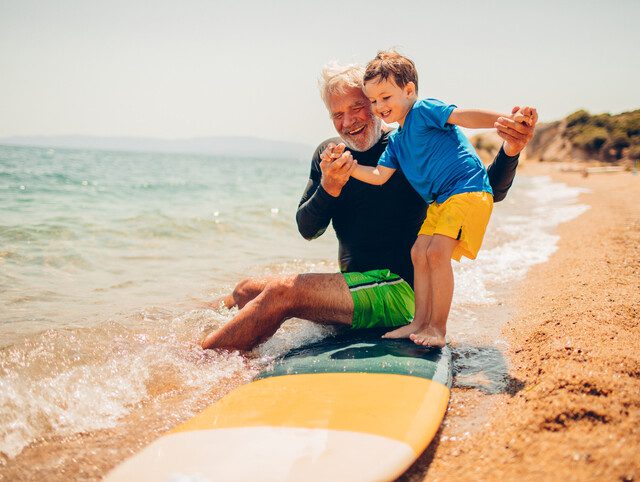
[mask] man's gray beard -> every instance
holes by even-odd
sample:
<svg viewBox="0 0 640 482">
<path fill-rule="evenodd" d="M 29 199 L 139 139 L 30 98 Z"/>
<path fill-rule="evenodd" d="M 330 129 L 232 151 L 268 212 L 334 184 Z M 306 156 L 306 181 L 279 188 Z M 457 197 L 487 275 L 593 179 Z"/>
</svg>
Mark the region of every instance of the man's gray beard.
<svg viewBox="0 0 640 482">
<path fill-rule="evenodd" d="M 382 135 L 382 121 L 378 118 L 374 116 L 374 127 L 370 130 L 369 137 L 365 145 L 361 146 L 357 146 L 352 143 L 348 140 L 341 136 L 341 138 L 347 147 L 351 150 L 360 152 L 364 152 L 372 148 L 380 139 Z"/>
</svg>

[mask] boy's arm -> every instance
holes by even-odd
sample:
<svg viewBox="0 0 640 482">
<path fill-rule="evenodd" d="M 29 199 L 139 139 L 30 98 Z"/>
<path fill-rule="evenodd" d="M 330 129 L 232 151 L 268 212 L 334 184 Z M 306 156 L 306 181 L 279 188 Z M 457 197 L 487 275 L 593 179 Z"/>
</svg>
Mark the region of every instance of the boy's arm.
<svg viewBox="0 0 640 482">
<path fill-rule="evenodd" d="M 465 109 L 455 108 L 451 113 L 447 121 L 447 123 L 467 128 L 493 128 L 495 123 L 499 117 L 505 117 L 512 118 L 512 115 L 506 115 L 491 111 L 479 109 Z"/>
<path fill-rule="evenodd" d="M 365 166 L 358 165 L 351 174 L 352 177 L 364 182 L 375 185 L 381 185 L 387 182 L 396 170 L 395 169 L 379 165 L 375 167 Z"/>
<path fill-rule="evenodd" d="M 456 125 L 467 128 L 493 128 L 498 118 L 503 117 L 531 126 L 534 124 L 532 109 L 526 107 L 516 111 L 509 115 L 506 115 L 491 111 L 480 109 L 463 109 L 455 108 L 450 115 L 447 123 Z"/>
</svg>

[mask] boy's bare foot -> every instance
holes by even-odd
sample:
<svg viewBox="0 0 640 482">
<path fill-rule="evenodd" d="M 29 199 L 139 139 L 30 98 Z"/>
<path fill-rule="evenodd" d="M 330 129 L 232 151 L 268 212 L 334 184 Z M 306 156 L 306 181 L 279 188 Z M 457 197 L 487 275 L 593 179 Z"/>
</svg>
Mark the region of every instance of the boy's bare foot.
<svg viewBox="0 0 640 482">
<path fill-rule="evenodd" d="M 392 331 L 385 333 L 381 338 L 391 338 L 389 339 L 398 338 L 409 338 L 413 334 L 419 332 L 424 329 L 427 325 L 425 322 L 414 320 L 409 324 L 401 327 Z"/>
<path fill-rule="evenodd" d="M 431 326 L 427 326 L 425 329 L 415 332 L 408 337 L 418 345 L 436 347 L 444 347 L 446 343 L 445 337 L 446 333 L 437 329 L 436 329 Z"/>
</svg>

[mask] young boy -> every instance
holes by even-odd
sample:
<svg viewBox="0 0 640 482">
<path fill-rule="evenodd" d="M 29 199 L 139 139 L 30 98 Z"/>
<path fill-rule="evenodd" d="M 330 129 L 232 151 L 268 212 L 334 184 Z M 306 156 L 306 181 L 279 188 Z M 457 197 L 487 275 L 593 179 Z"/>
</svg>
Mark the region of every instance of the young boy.
<svg viewBox="0 0 640 482">
<path fill-rule="evenodd" d="M 441 347 L 445 345 L 446 325 L 452 299 L 454 282 L 451 258 L 459 261 L 462 255 L 474 260 L 480 248 L 493 205 L 493 197 L 486 170 L 466 137 L 456 126 L 471 128 L 492 128 L 498 117 L 508 117 L 530 123 L 527 111 L 508 116 L 488 111 L 461 109 L 434 99 L 417 100 L 418 82 L 416 68 L 411 60 L 393 51 L 382 51 L 367 66 L 364 78 L 363 92 L 371 100 L 373 113 L 388 123 L 398 122 L 400 127 L 392 136 L 376 167 L 358 166 L 352 174 L 354 178 L 372 184 L 384 184 L 399 167 L 416 190 L 430 206 L 411 253 L 414 270 L 415 313 L 412 323 L 383 335 L 388 338 L 410 337 L 416 344 Z"/>
</svg>

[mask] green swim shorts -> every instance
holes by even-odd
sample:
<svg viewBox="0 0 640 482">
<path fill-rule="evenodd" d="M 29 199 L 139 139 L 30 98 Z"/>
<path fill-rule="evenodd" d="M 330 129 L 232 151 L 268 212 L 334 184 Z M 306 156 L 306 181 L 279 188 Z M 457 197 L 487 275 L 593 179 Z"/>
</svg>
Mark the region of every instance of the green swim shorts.
<svg viewBox="0 0 640 482">
<path fill-rule="evenodd" d="M 343 273 L 346 282 L 349 287 L 354 304 L 354 314 L 352 322 L 352 329 L 358 329 L 380 327 L 395 327 L 405 325 L 413 319 L 415 308 L 414 292 L 407 282 L 395 274 L 391 273 L 388 269 L 368 271 L 363 273 L 355 272 L 349 272 Z"/>
</svg>

